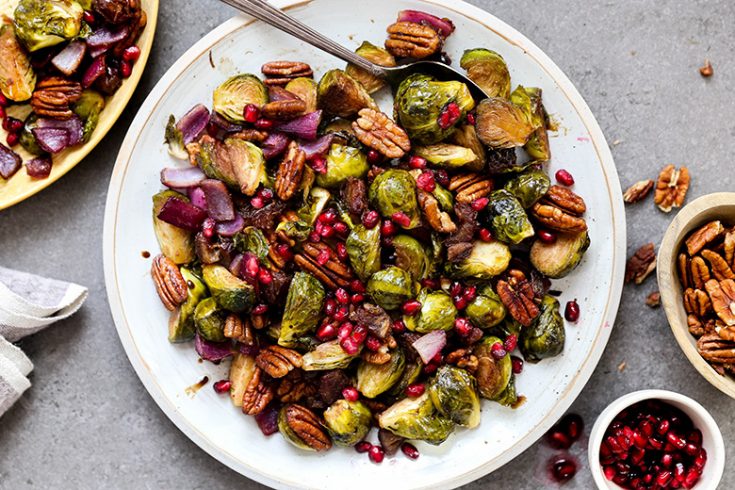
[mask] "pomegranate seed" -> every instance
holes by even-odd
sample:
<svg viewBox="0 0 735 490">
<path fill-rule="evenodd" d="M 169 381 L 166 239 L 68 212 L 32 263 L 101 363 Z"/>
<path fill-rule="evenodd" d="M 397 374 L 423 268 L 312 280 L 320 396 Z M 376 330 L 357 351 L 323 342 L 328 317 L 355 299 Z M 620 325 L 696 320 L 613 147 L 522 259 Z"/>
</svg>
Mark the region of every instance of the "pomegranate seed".
<svg viewBox="0 0 735 490">
<path fill-rule="evenodd" d="M 7 116 L 3 122 L 3 127 L 6 131 L 15 133 L 21 131 L 24 125 L 23 121 L 13 117 Z"/>
<path fill-rule="evenodd" d="M 473 285 L 469 286 L 467 286 L 462 293 L 462 297 L 469 302 L 471 302 L 476 298 L 477 294 L 477 287 Z"/>
<path fill-rule="evenodd" d="M 326 248 L 322 250 L 321 250 L 317 256 L 316 260 L 318 264 L 323 266 L 327 264 L 329 261 L 331 257 L 330 249 Z"/>
<path fill-rule="evenodd" d="M 356 402 L 359 398 L 359 394 L 356 388 L 352 387 L 347 387 L 342 390 L 342 395 L 345 400 L 352 402 Z"/>
<path fill-rule="evenodd" d="M 204 236 L 208 239 L 212 238 L 214 234 L 214 230 L 216 223 L 212 218 L 206 218 L 203 223 L 202 228 L 202 232 Z"/>
<path fill-rule="evenodd" d="M 380 163 L 382 159 L 382 155 L 374 149 L 370 149 L 367 154 L 367 160 L 369 164 L 374 165 Z"/>
<path fill-rule="evenodd" d="M 691 443 L 687 443 L 684 448 L 684 452 L 691 456 L 694 456 L 698 454 L 699 448 L 697 445 Z"/>
<path fill-rule="evenodd" d="M 524 362 L 521 358 L 514 356 L 513 355 L 511 359 L 512 363 L 512 370 L 514 374 L 520 374 L 523 370 Z"/>
<path fill-rule="evenodd" d="M 472 209 L 479 212 L 483 210 L 488 205 L 489 201 L 489 199 L 485 197 L 482 197 L 472 201 L 471 205 Z"/>
<path fill-rule="evenodd" d="M 268 305 L 266 304 L 258 304 L 253 308 L 252 313 L 254 315 L 261 315 L 265 314 L 268 310 Z"/>
<path fill-rule="evenodd" d="M 125 49 L 122 56 L 123 60 L 131 63 L 135 63 L 139 59 L 141 52 L 140 48 L 136 44 Z"/>
<path fill-rule="evenodd" d="M 447 129 L 457 122 L 461 116 L 461 110 L 457 103 L 451 102 L 442 109 L 437 122 L 441 129 Z"/>
<path fill-rule="evenodd" d="M 613 479 L 616 475 L 616 471 L 614 467 L 610 466 L 606 466 L 603 470 L 605 476 L 607 480 L 612 481 Z"/>
<path fill-rule="evenodd" d="M 363 214 L 362 221 L 363 225 L 368 229 L 373 229 L 377 225 L 380 220 L 379 214 L 375 210 L 371 210 Z"/>
<path fill-rule="evenodd" d="M 417 448 L 408 442 L 404 442 L 401 446 L 401 451 L 409 458 L 414 460 L 418 458 L 420 454 Z"/>
<path fill-rule="evenodd" d="M 290 248 L 289 245 L 285 244 L 278 244 L 276 247 L 276 251 L 280 257 L 284 258 L 285 260 L 289 261 L 294 258 L 293 257 L 293 253 Z"/>
<path fill-rule="evenodd" d="M 341 304 L 349 304 L 350 300 L 349 293 L 343 288 L 338 288 L 335 292 L 335 299 Z"/>
<path fill-rule="evenodd" d="M 249 277 L 254 278 L 258 276 L 260 269 L 260 267 L 257 256 L 251 254 L 246 257 L 244 263 L 244 269 L 245 275 Z"/>
<path fill-rule="evenodd" d="M 361 303 L 365 301 L 365 297 L 364 294 L 360 293 L 354 293 L 350 298 L 350 303 L 356 305 Z"/>
<path fill-rule="evenodd" d="M 566 303 L 565 309 L 565 313 L 564 315 L 566 320 L 570 322 L 578 322 L 580 315 L 580 309 L 576 299 Z"/>
<path fill-rule="evenodd" d="M 546 230 L 539 230 L 537 234 L 538 238 L 544 243 L 551 244 L 555 243 L 557 239 L 557 235 L 556 234 Z"/>
<path fill-rule="evenodd" d="M 417 300 L 410 300 L 403 303 L 402 307 L 402 311 L 404 315 L 411 316 L 416 315 L 423 305 Z"/>
<path fill-rule="evenodd" d="M 266 269 L 264 268 L 259 269 L 258 280 L 261 284 L 267 285 L 271 283 L 272 281 L 272 274 Z"/>
<path fill-rule="evenodd" d="M 683 483 L 684 488 L 690 489 L 694 487 L 699 480 L 701 476 L 695 469 L 690 469 L 687 473 Z"/>
<path fill-rule="evenodd" d="M 374 463 L 378 464 L 382 462 L 384 458 L 385 453 L 382 447 L 378 445 L 373 445 L 370 449 L 368 453 L 370 460 Z"/>
<path fill-rule="evenodd" d="M 449 294 L 454 297 L 455 296 L 460 296 L 463 294 L 464 288 L 460 282 L 454 281 L 456 282 L 451 283 L 449 291 Z"/>
<path fill-rule="evenodd" d="M 334 236 L 335 232 L 334 228 L 330 225 L 322 225 L 321 229 L 320 229 L 319 233 L 322 238 L 330 238 Z M 345 259 L 346 257 L 346 250 L 345 252 Z"/>
<path fill-rule="evenodd" d="M 491 353 L 493 357 L 497 360 L 500 360 L 504 358 L 507 354 L 507 353 L 503 347 L 503 344 L 499 342 L 494 343 L 491 348 Z"/>
<path fill-rule="evenodd" d="M 314 231 L 312 231 L 309 235 L 307 240 L 313 243 L 317 243 L 321 242 L 321 237 L 318 232 Z"/>
<path fill-rule="evenodd" d="M 339 241 L 336 245 L 336 250 L 338 258 L 342 261 L 346 261 L 348 258 L 348 252 L 345 243 Z"/>
<path fill-rule="evenodd" d="M 120 72 L 123 78 L 128 78 L 131 76 L 132 72 L 133 65 L 129 62 L 125 61 L 121 61 L 120 64 Z"/>
<path fill-rule="evenodd" d="M 395 320 L 392 325 L 392 328 L 394 332 L 399 333 L 405 332 L 406 328 L 405 323 L 401 320 Z"/>
<path fill-rule="evenodd" d="M 369 451 L 373 446 L 370 442 L 366 441 L 359 441 L 355 446 L 355 450 L 359 453 L 365 453 Z"/>
<path fill-rule="evenodd" d="M 331 208 L 324 212 L 319 215 L 318 221 L 322 223 L 331 225 L 335 223 L 337 219 L 337 214 L 335 210 Z"/>
<path fill-rule="evenodd" d="M 0 105 L 0 119 L 4 119 L 3 120 L 7 117 L 7 114 L 4 106 Z"/>
<path fill-rule="evenodd" d="M 231 386 L 231 382 L 227 379 L 223 379 L 214 383 L 213 386 L 214 391 L 219 394 L 225 393 L 230 391 Z"/>
<path fill-rule="evenodd" d="M 641 432 L 636 431 L 635 433 L 634 431 L 633 441 L 636 446 L 643 449 L 648 445 L 648 437 L 647 437 Z"/>
<path fill-rule="evenodd" d="M 474 114 L 472 113 L 468 113 L 466 117 L 467 121 L 467 123 L 473 126 L 476 124 L 476 119 Z"/>
<path fill-rule="evenodd" d="M 342 340 L 347 338 L 351 336 L 354 328 L 354 325 L 350 322 L 346 322 L 342 324 L 338 330 L 337 335 L 340 340 Z"/>
<path fill-rule="evenodd" d="M 391 237 L 395 235 L 397 231 L 394 223 L 388 220 L 384 220 L 381 226 L 381 235 L 384 237 Z"/>
<path fill-rule="evenodd" d="M 377 352 L 382 346 L 382 342 L 376 337 L 372 336 L 368 336 L 365 345 L 367 349 L 373 352 Z"/>
<path fill-rule="evenodd" d="M 259 198 L 260 196 L 265 202 L 270 201 L 272 200 L 274 195 L 272 190 L 268 188 L 264 187 L 258 191 Z"/>
<path fill-rule="evenodd" d="M 445 187 L 449 186 L 450 181 L 448 173 L 444 170 L 443 169 L 439 169 L 434 172 L 434 176 L 437 183 L 442 186 Z"/>
<path fill-rule="evenodd" d="M 686 470 L 684 466 L 681 462 L 680 462 L 675 465 L 674 472 L 674 477 L 675 479 L 680 481 L 684 480 L 684 479 L 686 475 Z"/>
<path fill-rule="evenodd" d="M 243 117 L 245 122 L 253 124 L 257 122 L 260 115 L 260 111 L 259 107 L 254 104 L 246 104 L 243 110 Z"/>
<path fill-rule="evenodd" d="M 335 313 L 337 308 L 337 304 L 335 300 L 331 298 L 328 298 L 325 302 L 324 307 L 324 311 L 327 316 L 332 317 Z"/>
<path fill-rule="evenodd" d="M 96 24 L 97 20 L 95 15 L 92 11 L 86 10 L 83 13 L 83 21 L 91 26 L 93 26 Z"/>
<path fill-rule="evenodd" d="M 254 124 L 257 129 L 266 130 L 266 131 L 272 129 L 274 125 L 274 121 L 269 119 L 261 118 L 256 120 Z"/>
<path fill-rule="evenodd" d="M 12 132 L 7 134 L 6 143 L 7 141 L 8 146 L 12 147 L 18 144 L 20 139 L 20 137 L 19 133 Z"/>
<path fill-rule="evenodd" d="M 657 430 L 658 434 L 663 435 L 664 435 L 669 431 L 670 427 L 670 423 L 669 421 L 664 419 L 659 424 L 657 428 Z"/>
<path fill-rule="evenodd" d="M 358 324 L 353 330 L 351 338 L 356 341 L 358 345 L 363 344 L 367 338 L 368 334 L 368 330 L 364 325 Z"/>
<path fill-rule="evenodd" d="M 572 186 L 575 182 L 573 177 L 566 169 L 561 169 L 556 172 L 555 177 L 557 181 L 561 184 L 565 186 Z"/>
<path fill-rule="evenodd" d="M 436 184 L 433 172 L 426 170 L 420 174 L 416 180 L 418 188 L 426 192 L 433 192 L 436 188 Z"/>
<path fill-rule="evenodd" d="M 340 345 L 345 352 L 350 355 L 356 355 L 359 350 L 359 344 L 350 337 L 340 340 Z"/>
<path fill-rule="evenodd" d="M 659 473 L 656 477 L 656 484 L 663 487 L 667 486 L 671 481 L 673 477 L 672 473 L 668 470 L 664 470 Z"/>
<path fill-rule="evenodd" d="M 337 310 L 334 315 L 334 319 L 337 321 L 343 321 L 347 319 L 349 315 L 349 311 L 347 307 L 346 306 L 342 306 L 337 309 Z"/>
<path fill-rule="evenodd" d="M 673 432 L 669 432 L 667 435 L 667 440 L 670 444 L 678 449 L 685 449 L 687 444 L 685 440 L 681 439 L 678 435 Z"/>
<path fill-rule="evenodd" d="M 558 456 L 550 459 L 551 467 L 551 473 L 554 480 L 560 483 L 568 481 L 574 477 L 577 471 L 577 466 L 574 461 L 563 456 Z"/>
<path fill-rule="evenodd" d="M 558 430 L 558 426 L 554 426 L 547 434 L 546 439 L 547 443 L 552 447 L 556 449 L 566 449 L 570 448 L 573 442 L 562 430 Z"/>
<path fill-rule="evenodd" d="M 415 155 L 409 159 L 409 167 L 412 169 L 423 169 L 427 167 L 427 161 L 425 158 Z"/>
<path fill-rule="evenodd" d="M 316 173 L 321 174 L 327 174 L 327 161 L 325 157 L 321 155 L 314 155 L 309 161 L 309 165 Z"/>
<path fill-rule="evenodd" d="M 699 455 L 695 458 L 693 465 L 695 468 L 699 469 L 703 469 L 705 464 L 707 460 L 707 454 L 706 450 L 704 448 L 700 449 Z"/>
<path fill-rule="evenodd" d="M 265 205 L 265 204 L 262 198 L 258 196 L 254 196 L 256 197 L 251 198 L 250 203 L 251 206 L 256 209 L 262 209 Z"/>
<path fill-rule="evenodd" d="M 412 398 L 416 398 L 424 394 L 425 390 L 425 386 L 424 383 L 414 383 L 406 386 L 405 392 L 407 396 Z"/>
<path fill-rule="evenodd" d="M 365 293 L 366 290 L 364 285 L 360 280 L 356 279 L 352 281 L 351 282 L 349 286 L 350 290 L 356 293 Z"/>
<path fill-rule="evenodd" d="M 463 310 L 467 307 L 468 303 L 468 302 L 464 297 L 460 296 L 456 296 L 453 298 L 453 302 L 455 306 L 458 310 Z"/>
<path fill-rule="evenodd" d="M 421 280 L 420 283 L 422 287 L 431 289 L 435 289 L 439 288 L 440 285 L 438 281 L 434 279 L 427 278 Z"/>
<path fill-rule="evenodd" d="M 563 428 L 572 441 L 577 441 L 581 436 L 583 431 L 584 425 L 583 419 L 580 415 L 572 413 L 567 414 L 561 419 L 560 424 Z"/>
<path fill-rule="evenodd" d="M 503 345 L 505 350 L 508 352 L 510 352 L 514 351 L 517 345 L 518 338 L 516 334 L 510 334 L 506 339 Z"/>
<path fill-rule="evenodd" d="M 478 235 L 481 241 L 486 242 L 492 242 L 493 240 L 492 234 L 489 229 L 485 228 L 481 228 L 478 233 Z"/>
<path fill-rule="evenodd" d="M 437 364 L 441 364 L 443 362 L 444 358 L 444 357 L 441 352 L 442 351 L 439 351 L 433 356 L 430 362 Z"/>
<path fill-rule="evenodd" d="M 337 331 L 333 324 L 329 323 L 326 323 L 321 325 L 317 331 L 316 335 L 319 340 L 324 341 L 330 340 L 337 337 Z"/>
<path fill-rule="evenodd" d="M 702 442 L 702 433 L 699 429 L 695 429 L 695 430 L 691 432 L 687 439 L 688 441 L 689 442 L 696 445 L 701 446 Z"/>
<path fill-rule="evenodd" d="M 399 211 L 394 213 L 391 217 L 391 220 L 397 224 L 405 228 L 409 227 L 411 223 L 411 220 L 409 216 L 403 212 Z"/>
<path fill-rule="evenodd" d="M 8 99 L 3 95 L 5 94 L 0 93 L 0 107 L 2 107 L 4 108 L 8 106 Z"/>
<path fill-rule="evenodd" d="M 425 365 L 423 369 L 423 373 L 427 375 L 431 375 L 437 371 L 438 367 L 437 365 L 433 363 L 428 363 L 430 364 Z"/>
<path fill-rule="evenodd" d="M 340 221 L 334 224 L 333 227 L 335 231 L 338 235 L 343 236 L 347 235 L 349 231 L 349 229 L 346 223 Z"/>
</svg>

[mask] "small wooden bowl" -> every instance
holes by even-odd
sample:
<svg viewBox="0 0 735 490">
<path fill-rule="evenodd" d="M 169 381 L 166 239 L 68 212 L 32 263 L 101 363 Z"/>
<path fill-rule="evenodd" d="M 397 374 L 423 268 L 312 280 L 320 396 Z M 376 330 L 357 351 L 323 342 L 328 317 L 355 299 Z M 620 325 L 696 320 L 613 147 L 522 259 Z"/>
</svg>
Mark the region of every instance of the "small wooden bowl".
<svg viewBox="0 0 735 490">
<path fill-rule="evenodd" d="M 657 279 L 663 307 L 671 329 L 680 347 L 691 363 L 708 382 L 730 397 L 735 398 L 735 379 L 728 376 L 721 376 L 701 357 L 696 348 L 696 339 L 688 332 L 687 317 L 683 304 L 683 290 L 677 273 L 677 258 L 684 241 L 692 231 L 713 220 L 721 219 L 724 223 L 732 225 L 735 220 L 735 193 L 723 193 L 710 194 L 697 199 L 681 209 L 669 226 L 659 247 L 657 270 Z"/>
</svg>

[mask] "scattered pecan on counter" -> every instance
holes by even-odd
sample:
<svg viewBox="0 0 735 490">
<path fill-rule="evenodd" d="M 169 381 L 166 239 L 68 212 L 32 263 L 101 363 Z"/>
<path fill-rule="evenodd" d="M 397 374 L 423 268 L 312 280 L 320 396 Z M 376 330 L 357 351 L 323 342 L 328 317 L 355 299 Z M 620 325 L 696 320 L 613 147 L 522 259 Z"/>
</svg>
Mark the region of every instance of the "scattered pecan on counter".
<svg viewBox="0 0 735 490">
<path fill-rule="evenodd" d="M 653 243 L 649 243 L 644 245 L 639 249 L 635 253 L 628 261 L 626 266 L 625 281 L 627 283 L 634 280 L 635 284 L 640 284 L 656 269 L 656 260 L 655 247 Z"/>
<path fill-rule="evenodd" d="M 623 197 L 625 203 L 635 203 L 645 199 L 652 189 L 653 189 L 654 183 L 652 179 L 645 180 L 639 181 L 632 185 L 624 192 Z"/>
<path fill-rule="evenodd" d="M 690 183 L 690 176 L 687 167 L 682 167 L 678 170 L 672 163 L 663 168 L 659 175 L 654 196 L 654 203 L 658 206 L 661 211 L 669 213 L 673 208 L 679 208 L 684 202 Z"/>
</svg>

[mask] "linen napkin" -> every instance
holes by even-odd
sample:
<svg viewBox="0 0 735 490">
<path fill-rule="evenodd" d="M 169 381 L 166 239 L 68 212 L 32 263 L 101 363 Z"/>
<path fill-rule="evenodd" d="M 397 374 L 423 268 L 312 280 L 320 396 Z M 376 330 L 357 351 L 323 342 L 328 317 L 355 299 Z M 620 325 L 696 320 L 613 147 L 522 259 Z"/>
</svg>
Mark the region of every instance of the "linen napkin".
<svg viewBox="0 0 735 490">
<path fill-rule="evenodd" d="M 0 417 L 5 413 L 31 384 L 27 377 L 34 366 L 22 350 L 12 344 L 25 336 L 38 332 L 52 323 L 67 318 L 76 312 L 87 298 L 88 293 L 87 289 L 76 284 L 60 281 L 0 267 Z"/>
</svg>

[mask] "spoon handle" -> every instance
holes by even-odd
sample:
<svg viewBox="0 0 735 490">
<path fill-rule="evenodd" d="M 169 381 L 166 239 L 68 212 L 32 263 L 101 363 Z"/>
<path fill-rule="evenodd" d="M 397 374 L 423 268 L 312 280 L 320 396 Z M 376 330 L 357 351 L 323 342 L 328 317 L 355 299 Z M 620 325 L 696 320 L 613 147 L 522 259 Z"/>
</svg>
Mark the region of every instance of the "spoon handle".
<svg viewBox="0 0 735 490">
<path fill-rule="evenodd" d="M 381 68 L 319 33 L 273 6 L 262 0 L 221 0 L 225 3 L 239 10 L 295 37 L 311 45 L 343 60 L 356 65 L 374 75 L 381 78 L 385 78 L 386 74 Z"/>
</svg>

